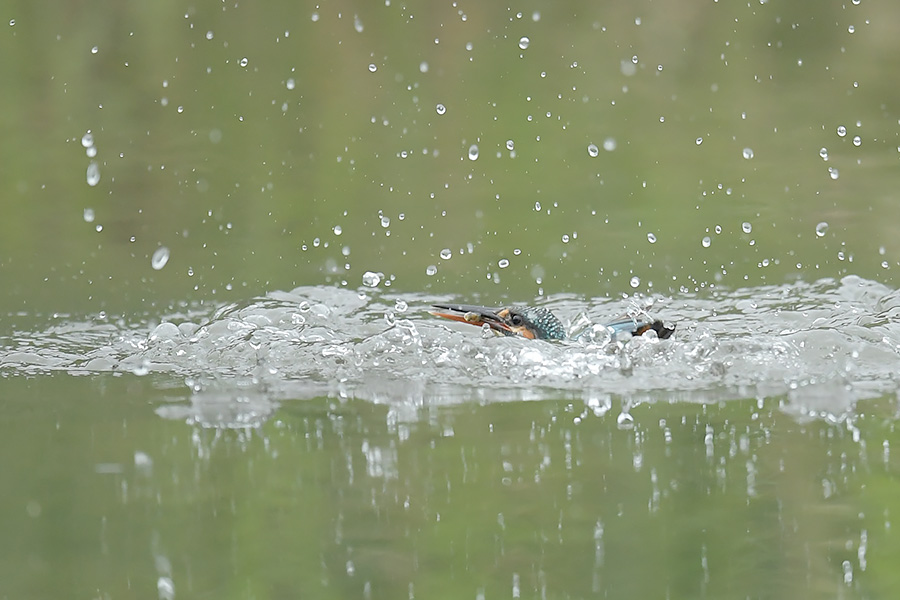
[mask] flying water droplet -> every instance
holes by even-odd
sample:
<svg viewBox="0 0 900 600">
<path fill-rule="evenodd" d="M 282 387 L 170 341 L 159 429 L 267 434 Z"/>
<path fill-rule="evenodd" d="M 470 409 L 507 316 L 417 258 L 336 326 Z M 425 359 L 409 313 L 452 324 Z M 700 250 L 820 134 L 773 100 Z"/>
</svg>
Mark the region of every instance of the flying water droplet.
<svg viewBox="0 0 900 600">
<path fill-rule="evenodd" d="M 604 151 L 611 152 L 615 150 L 617 146 L 617 143 L 615 139 L 611 137 L 609 137 L 604 140 L 603 145 Z"/>
<path fill-rule="evenodd" d="M 828 152 L 827 148 L 823 147 L 822 147 L 819 152 L 819 156 L 824 160 L 828 161 Z"/>
<path fill-rule="evenodd" d="M 828 172 L 829 170 L 829 175 L 832 180 L 837 180 L 839 177 L 839 173 L 838 169 L 831 167 L 829 167 Z"/>
<path fill-rule="evenodd" d="M 519 48 L 523 50 L 527 49 L 530 43 L 530 39 L 526 36 L 522 36 L 524 37 L 521 37 L 518 43 Z"/>
<path fill-rule="evenodd" d="M 503 269 L 508 267 L 510 263 L 509 264 L 509 260 L 504 258 L 499 260 L 498 263 L 499 268 Z"/>
<path fill-rule="evenodd" d="M 854 136 L 852 142 L 854 146 L 859 147 L 861 144 L 861 137 L 859 136 Z"/>
<path fill-rule="evenodd" d="M 440 251 L 440 255 L 441 259 L 446 260 L 450 260 L 452 257 L 452 251 L 448 248 L 446 248 Z"/>
<path fill-rule="evenodd" d="M 846 127 L 842 125 L 841 125 L 839 126 L 838 126 L 836 131 L 838 136 L 842 137 L 846 136 L 847 132 Z"/>
<path fill-rule="evenodd" d="M 431 276 L 435 275 L 437 272 L 437 267 L 434 265 L 428 265 L 426 269 L 426 275 Z"/>
<path fill-rule="evenodd" d="M 446 110 L 446 106 L 440 103 L 436 105 L 436 111 L 438 115 L 443 115 L 445 114 L 447 109 Z"/>
<path fill-rule="evenodd" d="M 744 158 L 749 160 L 750 159 L 754 158 L 754 153 L 752 149 L 748 147 L 744 148 L 742 153 L 743 157 Z"/>
<path fill-rule="evenodd" d="M 85 222 L 90 223 L 94 221 L 95 217 L 95 211 L 91 208 L 85 208 L 83 211 L 83 218 Z"/>
<path fill-rule="evenodd" d="M 599 148 L 594 144 L 592 143 L 588 145 L 587 149 L 589 156 L 593 157 L 597 157 L 599 154 Z"/>
<path fill-rule="evenodd" d="M 703 138 L 702 137 L 698 137 L 696 140 L 696 143 L 698 146 L 702 144 L 703 140 Z"/>
<path fill-rule="evenodd" d="M 81 141 L 83 148 L 88 148 L 94 145 L 94 141 L 93 134 L 89 131 L 83 135 Z"/>
<path fill-rule="evenodd" d="M 86 175 L 86 179 L 89 186 L 94 187 L 99 183 L 100 179 L 100 172 L 98 163 L 95 161 L 91 161 L 87 168 Z"/>
<path fill-rule="evenodd" d="M 657 238 L 654 233 L 651 232 L 647 234 L 647 236 L 648 242 L 652 244 L 657 242 Z"/>
<path fill-rule="evenodd" d="M 362 277 L 362 282 L 364 286 L 374 288 L 380 284 L 382 280 L 382 274 L 370 271 L 366 271 Z"/>
<path fill-rule="evenodd" d="M 243 57 L 240 61 L 239 63 L 241 67 L 247 67 L 249 63 L 249 61 L 247 57 Z"/>
<path fill-rule="evenodd" d="M 506 141 L 506 146 L 507 150 L 512 151 L 513 151 L 515 146 L 514 144 L 514 140 L 510 139 Z"/>
<path fill-rule="evenodd" d="M 153 254 L 151 258 L 151 267 L 155 270 L 160 270 L 166 266 L 170 256 L 170 250 L 165 246 L 159 246 Z"/>
<path fill-rule="evenodd" d="M 751 233 L 752 229 L 752 225 L 748 222 L 744 222 L 743 224 L 742 222 L 742 231 L 745 233 Z"/>
<path fill-rule="evenodd" d="M 633 276 L 630 281 L 630 287 L 635 288 L 639 287 L 640 283 L 640 278 L 636 276 Z"/>
<path fill-rule="evenodd" d="M 377 71 L 377 67 L 374 63 L 370 63 L 368 66 L 368 70 L 373 73 Z"/>
<path fill-rule="evenodd" d="M 469 160 L 474 161 L 478 159 L 479 155 L 479 150 L 478 145 L 474 144 L 469 147 L 468 152 L 468 156 Z"/>
<path fill-rule="evenodd" d="M 386 216 L 381 216 L 380 221 L 380 223 L 383 228 L 387 228 L 390 226 L 390 222 L 391 222 L 390 218 Z"/>
<path fill-rule="evenodd" d="M 830 225 L 826 222 L 821 222 L 816 225 L 815 232 L 817 237 L 823 237 L 827 232 Z"/>
<path fill-rule="evenodd" d="M 709 236 L 705 236 L 701 241 L 702 247 L 706 248 L 710 247 L 711 243 L 711 239 Z"/>
</svg>

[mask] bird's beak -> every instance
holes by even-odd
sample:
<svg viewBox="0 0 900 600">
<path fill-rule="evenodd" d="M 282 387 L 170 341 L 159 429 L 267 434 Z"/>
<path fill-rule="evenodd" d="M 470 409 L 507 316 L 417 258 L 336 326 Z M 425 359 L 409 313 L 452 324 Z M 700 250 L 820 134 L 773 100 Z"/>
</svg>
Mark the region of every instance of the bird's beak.
<svg viewBox="0 0 900 600">
<path fill-rule="evenodd" d="M 488 325 L 492 329 L 506 335 L 513 335 L 517 333 L 506 321 L 502 315 L 503 309 L 472 305 L 431 305 L 438 311 L 430 311 L 433 315 L 459 322 L 480 326 Z"/>
</svg>

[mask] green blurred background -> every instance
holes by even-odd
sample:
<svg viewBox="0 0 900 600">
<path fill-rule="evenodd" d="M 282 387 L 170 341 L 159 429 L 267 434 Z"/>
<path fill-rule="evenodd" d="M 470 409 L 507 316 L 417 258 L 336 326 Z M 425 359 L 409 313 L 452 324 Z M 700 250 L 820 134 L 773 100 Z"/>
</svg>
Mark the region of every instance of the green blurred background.
<svg viewBox="0 0 900 600">
<path fill-rule="evenodd" d="M 1 12 L 2 144 L 0 247 L 0 312 L 157 314 L 183 304 L 238 300 L 300 285 L 361 285 L 365 271 L 382 272 L 393 289 L 498 298 L 567 292 L 588 297 L 639 291 L 670 294 L 712 286 L 737 287 L 854 274 L 892 284 L 898 265 L 896 191 L 900 182 L 900 85 L 900 4 L 886 0 L 814 3 L 645 1 L 610 3 L 362 2 L 7 2 Z M 164 245 L 171 257 L 160 271 L 151 267 L 151 255 Z M 99 168 L 100 182 L 89 187 L 85 173 L 93 159 Z M 82 137 L 92 134 L 96 158 L 86 157 Z"/>
</svg>

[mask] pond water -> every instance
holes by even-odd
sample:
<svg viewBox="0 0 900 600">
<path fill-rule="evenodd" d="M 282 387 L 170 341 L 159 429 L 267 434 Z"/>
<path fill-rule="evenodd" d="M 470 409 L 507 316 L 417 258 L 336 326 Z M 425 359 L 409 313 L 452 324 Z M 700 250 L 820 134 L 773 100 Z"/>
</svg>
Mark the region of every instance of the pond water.
<svg viewBox="0 0 900 600">
<path fill-rule="evenodd" d="M 900 115 L 895 74 L 900 66 L 900 4 L 891 0 L 852 0 L 846 3 L 712 2 L 545 3 L 296 1 L 126 3 L 102 0 L 81 6 L 12 3 L 2 9 L 0 78 L 4 83 L 0 156 L 0 473 L 0 598 L 123 597 L 347 598 L 893 598 L 900 550 L 892 528 L 900 503 L 897 445 L 900 285 Z M 428 314 L 433 303 L 543 306 L 553 311 L 574 335 L 559 343 L 500 337 Z M 636 312 L 650 314 L 677 328 L 670 339 L 614 337 L 602 324 Z"/>
</svg>

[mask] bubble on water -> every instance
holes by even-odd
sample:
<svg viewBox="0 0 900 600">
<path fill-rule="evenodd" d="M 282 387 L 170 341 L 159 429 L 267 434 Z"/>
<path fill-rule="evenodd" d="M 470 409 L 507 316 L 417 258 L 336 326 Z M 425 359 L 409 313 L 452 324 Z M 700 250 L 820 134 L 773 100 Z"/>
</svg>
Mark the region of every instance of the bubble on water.
<svg viewBox="0 0 900 600">
<path fill-rule="evenodd" d="M 377 71 L 377 67 L 374 63 L 370 63 L 368 66 L 368 68 L 369 72 L 373 72 L 373 73 Z"/>
<path fill-rule="evenodd" d="M 748 159 L 748 160 L 753 158 L 754 157 L 754 153 L 752 149 L 748 147 L 746 147 L 745 149 L 744 147 L 742 154 L 743 158 Z"/>
<path fill-rule="evenodd" d="M 89 131 L 82 136 L 81 143 L 84 148 L 89 148 L 94 145 L 94 141 L 93 134 Z"/>
<path fill-rule="evenodd" d="M 333 227 L 333 231 L 334 235 L 339 236 L 342 234 L 342 228 L 340 225 L 336 225 Z"/>
<path fill-rule="evenodd" d="M 380 284 L 382 280 L 383 274 L 370 271 L 366 271 L 362 276 L 362 282 L 364 286 L 372 288 L 376 287 Z"/>
<path fill-rule="evenodd" d="M 711 243 L 711 238 L 708 236 L 706 236 L 702 238 L 701 243 L 704 248 L 706 248 L 710 247 Z"/>
<path fill-rule="evenodd" d="M 751 233 L 752 229 L 752 227 L 751 223 L 747 222 L 743 222 L 742 225 L 742 231 L 745 233 Z"/>
<path fill-rule="evenodd" d="M 701 145 L 703 141 L 703 139 L 702 137 L 698 137 L 696 140 L 696 145 Z"/>
<path fill-rule="evenodd" d="M 452 252 L 449 248 L 445 248 L 440 251 L 440 255 L 441 259 L 446 260 L 450 260 L 452 257 Z"/>
<path fill-rule="evenodd" d="M 526 36 L 522 36 L 519 40 L 518 44 L 519 48 L 523 50 L 527 49 L 530 43 L 530 39 Z"/>
<path fill-rule="evenodd" d="M 640 278 L 636 276 L 633 276 L 630 280 L 630 287 L 635 288 L 639 287 L 640 283 Z"/>
<path fill-rule="evenodd" d="M 241 67 L 247 67 L 249 63 L 249 61 L 247 57 L 244 57 L 240 59 L 239 63 Z"/>
<path fill-rule="evenodd" d="M 838 126 L 836 131 L 838 136 L 843 137 L 846 135 L 847 131 L 845 126 L 841 125 L 839 126 Z"/>
<path fill-rule="evenodd" d="M 852 141 L 853 145 L 859 147 L 861 144 L 861 137 L 859 136 L 854 136 L 853 140 Z"/>
<path fill-rule="evenodd" d="M 94 221 L 95 217 L 95 211 L 91 208 L 85 208 L 83 211 L 83 218 L 85 222 L 90 223 Z"/>
<path fill-rule="evenodd" d="M 822 159 L 827 161 L 828 159 L 828 151 L 826 147 L 822 147 L 819 151 L 819 155 Z"/>
<path fill-rule="evenodd" d="M 89 186 L 93 187 L 99 183 L 100 179 L 100 171 L 98 163 L 95 161 L 91 161 L 87 167 L 86 176 L 86 180 Z"/>
<path fill-rule="evenodd" d="M 599 149 L 595 144 L 591 143 L 590 143 L 587 148 L 587 149 L 589 156 L 593 157 L 597 157 L 599 154 Z"/>
<path fill-rule="evenodd" d="M 151 258 L 151 267 L 155 270 L 160 270 L 166 266 L 170 256 L 170 250 L 165 246 L 161 246 L 156 249 Z"/>
<path fill-rule="evenodd" d="M 615 139 L 611 137 L 609 137 L 604 140 L 603 145 L 604 150 L 610 152 L 614 151 L 617 147 L 617 143 Z"/>
<path fill-rule="evenodd" d="M 506 146 L 507 150 L 512 151 L 513 151 L 515 146 L 514 144 L 514 140 L 510 139 L 506 141 Z"/>
<path fill-rule="evenodd" d="M 837 180 L 839 177 L 839 173 L 838 169 L 831 167 L 829 167 L 828 172 L 829 170 L 829 175 L 832 180 Z"/>
<path fill-rule="evenodd" d="M 296 86 L 296 82 L 294 78 L 288 78 L 286 82 L 286 88 L 289 90 L 294 90 Z"/>
<path fill-rule="evenodd" d="M 657 239 L 656 235 L 651 232 L 647 234 L 647 236 L 648 242 L 652 244 L 656 243 Z"/>
<path fill-rule="evenodd" d="M 438 103 L 436 106 L 436 110 L 437 114 L 441 115 L 445 114 L 447 109 L 446 108 L 444 104 Z"/>
<path fill-rule="evenodd" d="M 830 225 L 826 222 L 821 222 L 816 225 L 815 232 L 817 237 L 823 237 L 827 232 Z"/>
<path fill-rule="evenodd" d="M 510 263 L 509 264 L 509 260 L 504 258 L 499 260 L 498 263 L 499 268 L 504 269 L 508 267 Z"/>
<path fill-rule="evenodd" d="M 430 265 L 426 267 L 426 275 L 428 276 L 432 276 L 436 274 L 437 272 L 437 267 L 434 265 Z"/>
</svg>

